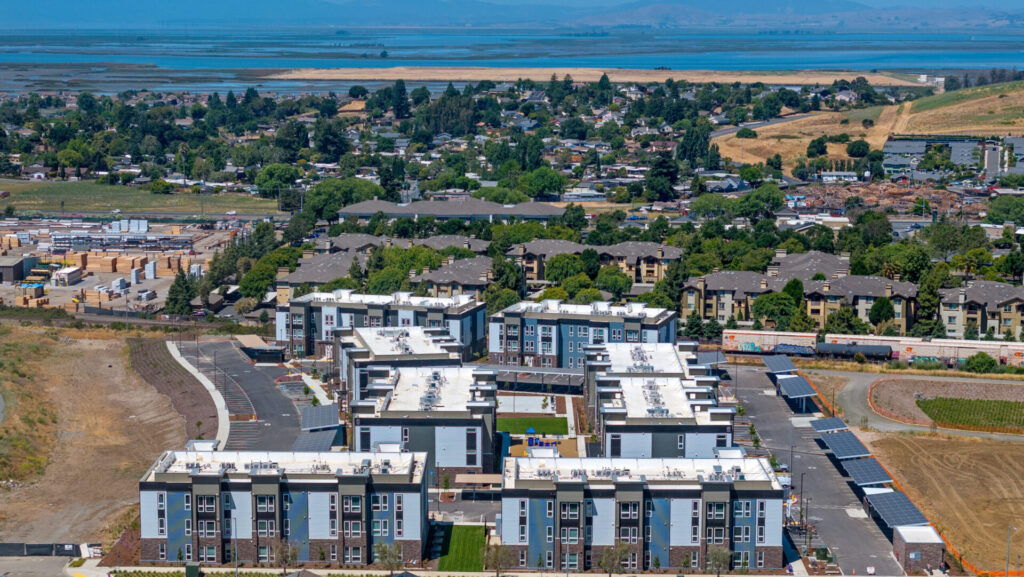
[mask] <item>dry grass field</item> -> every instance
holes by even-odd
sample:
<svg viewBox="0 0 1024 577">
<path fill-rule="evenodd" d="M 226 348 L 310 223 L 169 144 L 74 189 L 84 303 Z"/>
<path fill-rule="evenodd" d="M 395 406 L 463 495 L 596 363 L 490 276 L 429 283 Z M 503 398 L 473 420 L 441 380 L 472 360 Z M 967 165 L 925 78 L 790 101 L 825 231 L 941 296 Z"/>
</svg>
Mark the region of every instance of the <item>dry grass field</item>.
<svg viewBox="0 0 1024 577">
<path fill-rule="evenodd" d="M 1009 83 L 1001 85 L 994 85 L 938 95 L 915 102 L 911 107 L 907 131 L 914 133 L 948 133 L 984 136 L 1013 134 L 1017 135 L 1024 134 L 1024 83 Z"/>
<path fill-rule="evenodd" d="M 961 437 L 923 436 L 892 434 L 872 434 L 871 448 L 911 499 L 962 556 L 979 570 L 1001 571 L 1005 562 L 1006 528 L 1024 518 L 1024 481 L 1020 479 L 1019 465 L 1024 459 L 1024 443 L 1001 442 Z M 1018 539 L 1010 557 L 1024 552 L 1024 544 Z"/>
<path fill-rule="evenodd" d="M 137 504 L 137 481 L 163 449 L 180 447 L 185 439 L 184 422 L 165 397 L 143 382 L 129 367 L 126 343 L 122 335 L 108 330 L 87 331 L 8 326 L 2 340 L 21 344 L 22 350 L 6 349 L 2 355 L 6 367 L 18 362 L 17 374 L 37 392 L 32 401 L 47 412 L 37 416 L 26 403 L 9 407 L 3 428 L 5 436 L 17 431 L 22 437 L 34 434 L 36 453 L 30 457 L 7 450 L 15 468 L 23 462 L 43 464 L 43 468 L 33 466 L 21 485 L 0 493 L 0 540 L 35 542 L 83 542 L 101 539 L 105 528 Z M 5 399 L 22 394 L 16 382 L 5 391 Z"/>
</svg>

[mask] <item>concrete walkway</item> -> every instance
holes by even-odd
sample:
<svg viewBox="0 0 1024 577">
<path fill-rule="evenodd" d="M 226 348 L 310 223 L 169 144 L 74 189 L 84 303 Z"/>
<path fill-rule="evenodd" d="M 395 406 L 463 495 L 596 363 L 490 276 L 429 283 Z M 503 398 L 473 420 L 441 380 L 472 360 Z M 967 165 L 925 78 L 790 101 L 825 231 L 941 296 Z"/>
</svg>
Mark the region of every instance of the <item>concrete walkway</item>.
<svg viewBox="0 0 1024 577">
<path fill-rule="evenodd" d="M 228 442 L 230 426 L 228 409 L 224 398 L 211 381 L 183 357 L 173 341 L 167 341 L 167 346 L 170 353 L 175 360 L 200 382 L 210 395 L 214 402 L 218 417 L 218 421 L 216 439 L 219 443 L 219 447 L 224 448 Z"/>
<path fill-rule="evenodd" d="M 871 384 L 880 379 L 900 379 L 930 382 L 958 382 L 1008 384 L 1006 380 L 960 377 L 939 377 L 915 375 L 903 375 L 892 373 L 872 373 L 820 370 L 805 370 L 810 375 L 816 374 L 843 377 L 849 379 L 847 386 L 837 395 L 836 400 L 849 424 L 856 426 L 867 426 L 880 431 L 891 432 L 917 432 L 928 433 L 937 431 L 949 435 L 980 438 L 1003 441 L 1024 442 L 1024 435 L 976 432 L 967 430 L 939 428 L 934 431 L 929 427 L 903 423 L 880 416 L 872 410 L 868 401 L 868 394 Z"/>
</svg>

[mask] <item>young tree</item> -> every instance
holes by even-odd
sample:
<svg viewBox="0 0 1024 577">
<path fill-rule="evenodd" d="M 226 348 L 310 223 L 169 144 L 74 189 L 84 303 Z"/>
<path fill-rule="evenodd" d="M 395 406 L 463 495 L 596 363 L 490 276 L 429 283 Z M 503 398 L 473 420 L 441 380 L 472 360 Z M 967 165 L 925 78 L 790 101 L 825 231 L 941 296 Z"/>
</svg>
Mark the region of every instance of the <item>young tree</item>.
<svg viewBox="0 0 1024 577">
<path fill-rule="evenodd" d="M 716 576 L 720 577 L 722 570 L 728 570 L 731 560 L 731 554 L 728 549 L 721 547 L 709 547 L 707 551 L 707 567 L 708 571 L 715 572 Z"/>
<path fill-rule="evenodd" d="M 598 567 L 607 573 L 609 577 L 614 573 L 618 573 L 622 571 L 622 565 L 629 553 L 629 547 L 623 543 L 619 542 L 616 545 L 605 548 L 599 558 L 597 563 Z"/>
<path fill-rule="evenodd" d="M 383 542 L 379 542 L 374 545 L 374 562 L 387 570 L 389 577 L 393 575 L 395 571 L 401 568 L 403 564 L 401 545 L 397 543 L 389 544 Z"/>
<path fill-rule="evenodd" d="M 481 554 L 483 560 L 483 564 L 486 569 L 492 569 L 495 573 L 495 577 L 500 577 L 502 571 L 507 568 L 512 566 L 514 554 L 512 550 L 499 543 L 494 543 L 485 545 Z"/>
<path fill-rule="evenodd" d="M 300 551 L 299 546 L 289 543 L 285 536 L 272 541 L 270 547 L 274 554 L 274 558 L 282 570 L 282 575 L 286 575 L 288 566 L 294 564 L 298 557 Z"/>
</svg>

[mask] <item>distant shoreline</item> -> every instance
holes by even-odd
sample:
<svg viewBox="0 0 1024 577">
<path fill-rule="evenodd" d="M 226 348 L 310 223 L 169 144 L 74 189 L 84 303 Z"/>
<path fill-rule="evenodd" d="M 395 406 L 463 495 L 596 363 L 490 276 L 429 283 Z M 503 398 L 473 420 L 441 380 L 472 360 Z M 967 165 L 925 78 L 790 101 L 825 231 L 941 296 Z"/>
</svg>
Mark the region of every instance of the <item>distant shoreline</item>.
<svg viewBox="0 0 1024 577">
<path fill-rule="evenodd" d="M 364 81 L 390 81 L 397 80 L 429 82 L 478 82 L 483 81 L 508 82 L 524 79 L 547 82 L 553 74 L 561 79 L 567 74 L 577 81 L 596 82 L 604 73 L 614 83 L 630 83 L 663 82 L 669 78 L 691 82 L 748 83 L 813 85 L 829 85 L 840 79 L 852 80 L 857 77 L 864 77 L 874 86 L 924 86 L 913 80 L 877 72 L 813 70 L 746 71 L 684 70 L 668 70 L 566 67 L 418 67 L 400 66 L 396 67 L 354 68 L 303 68 L 272 72 L 262 77 L 269 80 Z"/>
</svg>

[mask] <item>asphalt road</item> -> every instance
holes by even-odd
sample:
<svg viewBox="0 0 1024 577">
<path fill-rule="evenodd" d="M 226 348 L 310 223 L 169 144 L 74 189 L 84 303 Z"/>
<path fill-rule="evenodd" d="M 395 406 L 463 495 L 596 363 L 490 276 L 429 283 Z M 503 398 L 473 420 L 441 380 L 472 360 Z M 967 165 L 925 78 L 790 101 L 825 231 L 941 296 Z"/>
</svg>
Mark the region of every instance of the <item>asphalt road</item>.
<svg viewBox="0 0 1024 577">
<path fill-rule="evenodd" d="M 730 135 L 736 133 L 742 128 L 749 128 L 753 130 L 764 127 L 789 122 L 810 116 L 810 114 L 797 114 L 785 117 L 776 118 L 766 121 L 759 122 L 745 123 L 741 126 L 733 126 L 717 130 L 711 132 L 711 138 L 715 138 Z"/>
<path fill-rule="evenodd" d="M 867 400 L 868 392 L 871 384 L 881 378 L 894 378 L 932 382 L 938 381 L 1006 384 L 1008 381 L 978 378 L 918 376 L 910 375 L 867 373 L 838 371 L 808 370 L 808 374 L 816 374 L 840 376 L 849 379 L 847 386 L 837 396 L 836 401 L 842 409 L 844 416 L 850 424 L 857 426 L 868 426 L 879 431 L 892 432 L 933 432 L 929 427 L 905 424 L 885 418 L 872 411 Z M 994 440 L 1017 442 L 1024 442 L 1024 436 L 949 429 L 941 429 L 941 433 L 950 435 L 983 438 Z"/>
<path fill-rule="evenodd" d="M 300 431 L 300 414 L 290 399 L 283 393 L 275 382 L 275 378 L 286 374 L 285 370 L 274 367 L 258 367 L 250 364 L 249 359 L 240 350 L 235 339 L 199 340 L 200 355 L 198 368 L 224 391 L 230 409 L 233 405 L 240 414 L 246 406 L 250 406 L 257 417 L 256 421 L 231 422 L 226 450 L 290 450 Z M 183 341 L 182 352 L 189 360 L 195 362 L 195 342 Z M 238 397 L 238 390 L 245 398 Z"/>
<path fill-rule="evenodd" d="M 798 495 L 803 492 L 802 506 L 806 507 L 808 522 L 816 527 L 818 537 L 831 548 L 841 568 L 847 576 L 855 572 L 866 575 L 868 566 L 874 566 L 877 575 L 902 575 L 903 571 L 893 557 L 891 544 L 876 522 L 867 516 L 849 478 L 844 476 L 819 443 L 809 421 L 813 414 L 795 414 L 784 399 L 775 395 L 773 386 L 762 367 L 730 366 L 725 367 L 734 375 L 733 387 L 765 446 L 771 449 L 780 463 L 789 463 L 793 477 L 794 492 Z"/>
</svg>

